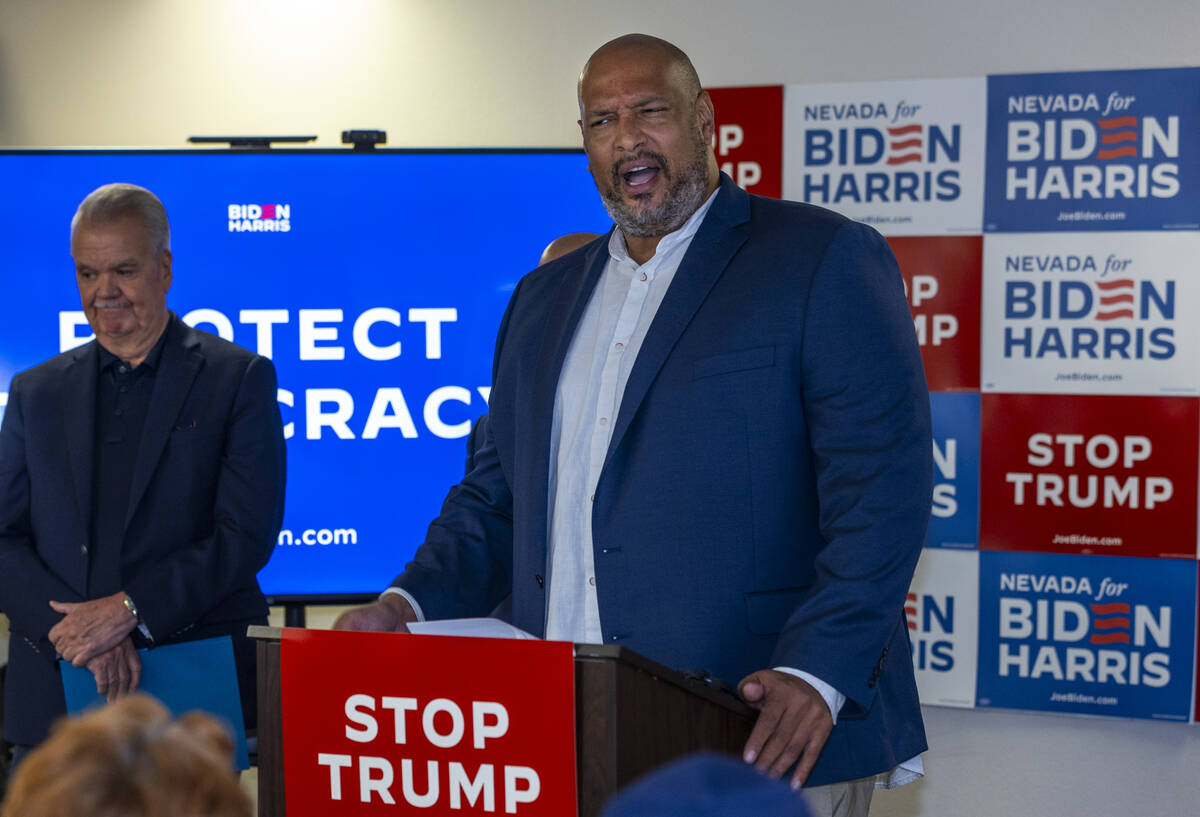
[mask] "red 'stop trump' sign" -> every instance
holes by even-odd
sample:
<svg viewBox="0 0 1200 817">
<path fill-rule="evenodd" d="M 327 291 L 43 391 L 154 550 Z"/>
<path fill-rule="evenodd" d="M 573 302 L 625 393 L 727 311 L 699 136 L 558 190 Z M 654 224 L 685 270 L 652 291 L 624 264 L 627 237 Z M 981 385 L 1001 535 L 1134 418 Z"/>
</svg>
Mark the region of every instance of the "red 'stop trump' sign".
<svg viewBox="0 0 1200 817">
<path fill-rule="evenodd" d="M 714 149 L 720 169 L 732 177 L 736 183 L 751 193 L 780 199 L 782 190 L 783 118 L 783 86 L 772 86 L 707 89 L 715 107 Z"/>
<path fill-rule="evenodd" d="M 576 812 L 573 651 L 570 643 L 284 629 L 281 650 L 286 805 L 289 817 L 393 814 L 417 808 L 425 815 L 517 814 L 529 817 L 570 815 Z"/>
<path fill-rule="evenodd" d="M 1099 396 L 1061 395 L 982 395 L 981 427 L 987 430 L 981 441 L 980 549 L 1154 557 L 1195 558 L 1197 551 L 1197 433 L 1200 402 L 1193 398 L 1148 398 L 1119 395 Z"/>
</svg>

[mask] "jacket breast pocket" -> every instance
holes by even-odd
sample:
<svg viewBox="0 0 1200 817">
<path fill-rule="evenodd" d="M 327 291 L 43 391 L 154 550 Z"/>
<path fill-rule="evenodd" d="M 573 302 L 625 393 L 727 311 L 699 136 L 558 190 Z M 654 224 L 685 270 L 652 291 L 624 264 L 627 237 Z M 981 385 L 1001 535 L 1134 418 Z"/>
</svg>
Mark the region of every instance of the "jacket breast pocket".
<svg viewBox="0 0 1200 817">
<path fill-rule="evenodd" d="M 775 365 L 775 346 L 766 346 L 725 353 L 695 360 L 693 364 L 693 380 L 737 372 L 769 367 Z"/>
</svg>

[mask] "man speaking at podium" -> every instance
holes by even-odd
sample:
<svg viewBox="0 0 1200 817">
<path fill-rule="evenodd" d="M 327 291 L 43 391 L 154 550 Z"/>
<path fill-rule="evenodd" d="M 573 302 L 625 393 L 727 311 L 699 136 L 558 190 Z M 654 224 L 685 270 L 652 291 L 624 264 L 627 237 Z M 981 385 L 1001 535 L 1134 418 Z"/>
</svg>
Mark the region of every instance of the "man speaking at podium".
<svg viewBox="0 0 1200 817">
<path fill-rule="evenodd" d="M 345 612 L 336 625 L 348 629 L 399 629 L 405 621 L 483 615 L 512 590 L 514 625 L 547 638 L 624 645 L 677 669 L 703 668 L 733 682 L 760 714 L 745 751 L 746 762 L 809 789 L 814 809 L 865 815 L 877 773 L 914 776 L 925 744 L 902 608 L 929 516 L 932 474 L 929 405 L 919 353 L 895 258 L 877 232 L 823 209 L 749 196 L 719 171 L 713 152 L 714 109 L 686 55 L 669 42 L 633 34 L 604 45 L 588 60 L 579 79 L 580 126 L 591 173 L 616 227 L 607 236 L 528 273 L 515 290 L 498 334 L 487 433 L 474 470 L 451 492 L 415 558 L 380 601 Z"/>
<path fill-rule="evenodd" d="M 167 213 L 156 195 L 135 185 L 111 184 L 87 195 L 71 223 L 71 248 L 83 310 L 97 338 L 14 377 L 0 435 L 0 607 L 12 622 L 3 725 L 19 756 L 44 738 L 53 719 L 66 711 L 56 655 L 92 672 L 99 694 L 117 698 L 138 687 L 141 665 L 135 648 L 232 634 L 246 724 L 254 723 L 254 648 L 245 636 L 248 623 L 266 623 L 267 607 L 255 575 L 272 554 L 282 517 L 285 453 L 272 363 L 213 335 L 191 329 L 166 308 L 166 295 L 173 279 Z"/>
</svg>

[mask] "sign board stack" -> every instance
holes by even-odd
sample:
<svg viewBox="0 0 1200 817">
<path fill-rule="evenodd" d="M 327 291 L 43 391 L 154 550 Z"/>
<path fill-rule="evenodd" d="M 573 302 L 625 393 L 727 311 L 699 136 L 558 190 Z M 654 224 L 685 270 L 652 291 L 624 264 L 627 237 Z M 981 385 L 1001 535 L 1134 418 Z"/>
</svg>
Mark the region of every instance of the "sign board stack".
<svg viewBox="0 0 1200 817">
<path fill-rule="evenodd" d="M 772 195 L 778 177 L 782 197 L 826 206 L 877 228 L 891 244 L 902 270 L 931 393 L 935 475 L 931 522 L 906 609 L 922 700 L 927 703 L 1195 721 L 1197 708 L 1197 502 L 1200 467 L 1200 118 L 1200 67 L 988 76 L 972 78 L 714 89 L 720 163 L 751 192 Z"/>
</svg>

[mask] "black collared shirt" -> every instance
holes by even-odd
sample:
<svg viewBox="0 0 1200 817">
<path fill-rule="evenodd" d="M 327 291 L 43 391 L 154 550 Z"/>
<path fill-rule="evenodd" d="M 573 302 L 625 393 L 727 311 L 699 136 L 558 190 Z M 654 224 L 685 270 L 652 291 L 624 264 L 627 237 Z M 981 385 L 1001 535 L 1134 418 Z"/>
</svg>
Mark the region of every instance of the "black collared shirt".
<svg viewBox="0 0 1200 817">
<path fill-rule="evenodd" d="M 91 543 L 88 586 L 88 598 L 99 598 L 122 590 L 121 557 L 133 473 L 164 345 L 172 327 L 169 323 L 144 361 L 135 368 L 103 348 L 99 346 L 99 369 L 96 392 L 91 527 Z"/>
</svg>

